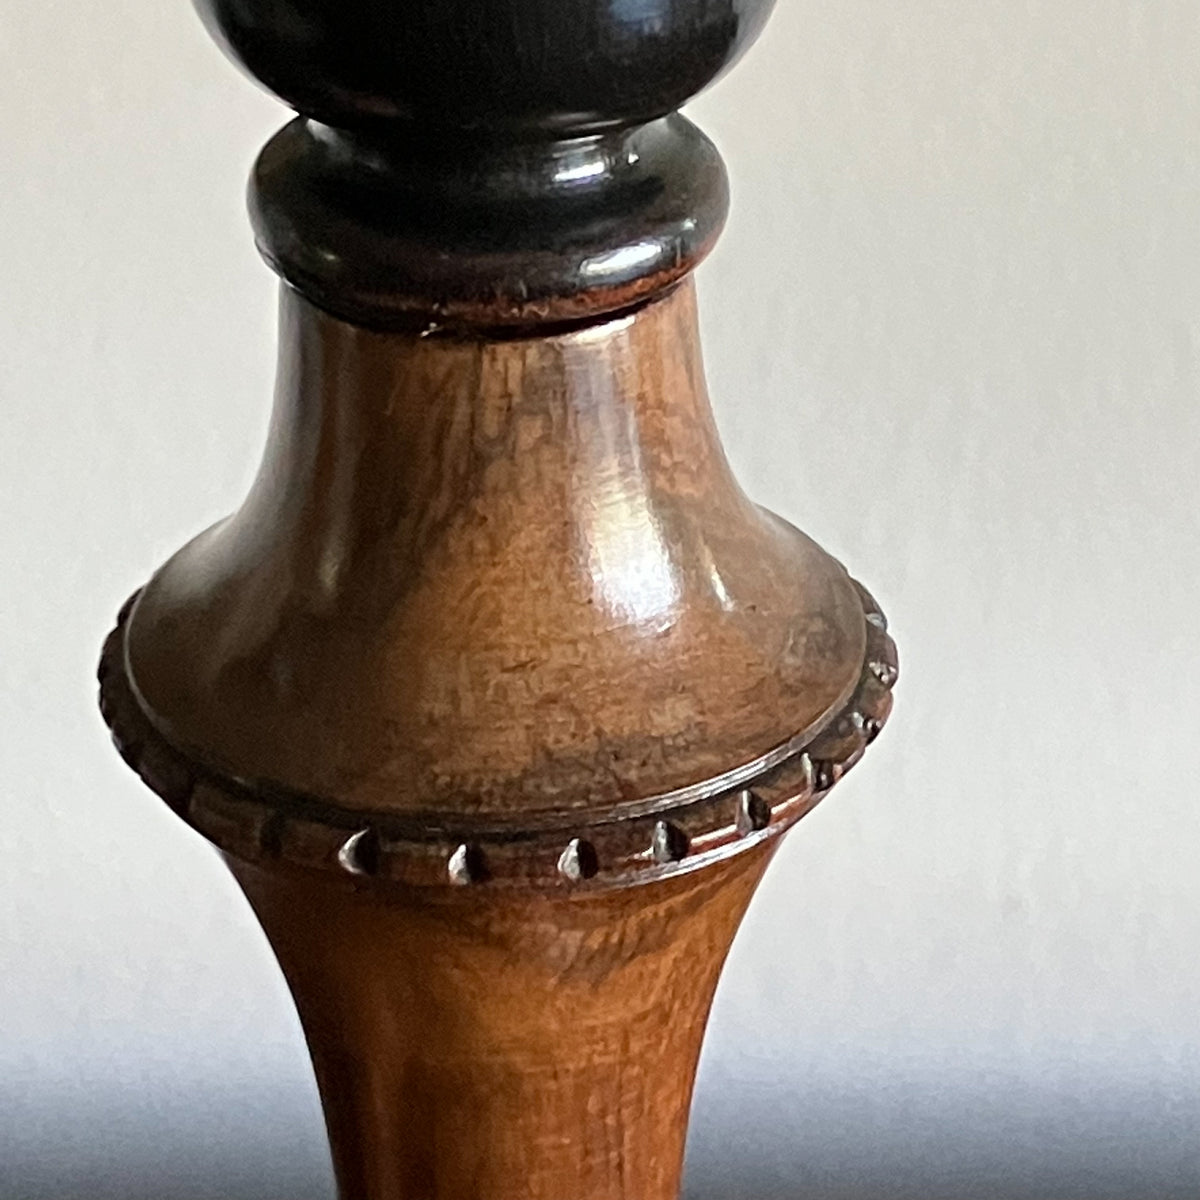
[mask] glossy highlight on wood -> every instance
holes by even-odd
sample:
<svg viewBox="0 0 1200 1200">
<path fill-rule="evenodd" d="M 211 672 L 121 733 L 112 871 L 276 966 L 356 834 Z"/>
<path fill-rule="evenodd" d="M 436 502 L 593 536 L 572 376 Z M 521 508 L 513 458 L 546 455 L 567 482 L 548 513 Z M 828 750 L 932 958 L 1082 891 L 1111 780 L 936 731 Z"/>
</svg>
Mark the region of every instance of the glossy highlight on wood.
<svg viewBox="0 0 1200 1200">
<path fill-rule="evenodd" d="M 421 1198 L 665 1200 L 678 1192 L 693 1080 L 708 1012 L 724 957 L 775 844 L 764 843 L 715 869 L 618 893 L 554 900 L 532 895 L 507 895 L 483 903 L 464 889 L 381 894 L 339 879 L 270 871 L 231 858 L 230 866 L 256 910 L 296 998 L 324 1100 L 341 1200 Z"/>
<path fill-rule="evenodd" d="M 652 804 L 645 801 L 615 816 L 584 817 L 566 812 L 552 821 L 524 813 L 525 830 L 482 825 L 461 813 L 403 819 L 377 811 L 363 827 L 363 816 L 314 797 L 288 793 L 277 787 L 251 786 L 206 767 L 172 746 L 152 725 L 133 694 L 125 664 L 125 613 L 106 644 L 100 670 L 102 707 L 121 752 L 146 783 L 194 827 L 229 854 L 247 861 L 278 861 L 417 886 L 453 883 L 541 889 L 589 884 L 595 889 L 629 885 L 701 868 L 749 848 L 764 836 L 777 838 L 811 810 L 856 762 L 881 730 L 891 710 L 891 693 L 877 682 L 879 672 L 896 679 L 895 646 L 873 619 L 882 619 L 870 597 L 859 588 L 869 629 L 867 656 L 859 686 L 844 710 L 807 742 L 796 742 L 751 764 L 753 787 L 732 785 L 728 774 Z"/>
<path fill-rule="evenodd" d="M 200 11 L 227 51 L 301 114 L 267 143 L 250 182 L 251 217 L 259 250 L 282 278 L 276 404 L 261 468 L 242 506 L 176 553 L 124 606 L 101 654 L 99 702 L 119 752 L 150 789 L 221 851 L 259 918 L 295 998 L 320 1087 L 341 1200 L 676 1200 L 696 1063 L 716 983 L 737 928 L 779 841 L 860 761 L 890 716 L 899 663 L 880 605 L 811 539 L 746 496 L 726 461 L 708 401 L 691 273 L 718 236 L 729 200 L 724 166 L 711 142 L 675 110 L 733 63 L 763 28 L 772 0 L 199 0 Z"/>
<path fill-rule="evenodd" d="M 562 139 L 507 142 L 483 138 L 462 143 L 334 130 L 301 117 L 284 128 L 263 148 L 252 177 L 249 206 L 259 248 L 272 267 L 320 307 L 358 325 L 433 333 L 483 326 L 516 329 L 566 325 L 629 309 L 684 278 L 711 249 L 727 215 L 728 187 L 724 166 L 712 143 L 690 122 L 677 114 L 640 125 Z"/>
<path fill-rule="evenodd" d="M 818 730 L 848 699 L 862 675 L 867 629 L 859 596 L 844 570 L 792 527 L 753 504 L 736 484 L 720 449 L 697 355 L 693 288 L 688 284 L 632 316 L 567 335 L 516 340 L 448 339 L 366 332 L 324 316 L 285 291 L 280 386 L 268 457 L 243 508 L 180 551 L 145 588 L 131 616 L 126 655 L 136 693 L 165 737 L 232 776 L 331 799 L 356 812 L 421 815 L 455 811 L 523 825 L 569 811 L 606 815 L 720 775 Z"/>
<path fill-rule="evenodd" d="M 257 244 L 274 269 L 327 311 L 365 326 L 421 329 L 565 324 L 627 309 L 685 277 L 711 247 L 725 219 L 729 195 L 723 163 L 709 141 L 675 110 L 719 76 L 756 39 L 774 0 L 412 0 L 198 0 L 199 12 L 230 55 L 303 115 L 270 141 L 254 170 L 250 196 Z"/>
</svg>

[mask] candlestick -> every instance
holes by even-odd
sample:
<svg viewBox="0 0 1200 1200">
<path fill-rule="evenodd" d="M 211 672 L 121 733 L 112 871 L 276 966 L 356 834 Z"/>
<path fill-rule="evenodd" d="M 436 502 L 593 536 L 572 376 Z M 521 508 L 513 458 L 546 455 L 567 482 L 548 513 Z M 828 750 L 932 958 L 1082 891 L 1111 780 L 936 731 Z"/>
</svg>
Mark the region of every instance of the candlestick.
<svg viewBox="0 0 1200 1200">
<path fill-rule="evenodd" d="M 101 658 L 101 703 L 120 751 L 151 789 L 222 851 L 264 927 L 295 997 L 317 1072 L 342 1200 L 672 1199 L 677 1193 L 694 1072 L 714 987 L 739 921 L 779 840 L 857 762 L 889 716 L 897 656 L 876 601 L 803 533 L 748 500 L 726 463 L 705 392 L 691 273 L 717 237 L 728 207 L 725 169 L 711 142 L 676 110 L 738 57 L 764 25 L 771 0 L 271 0 L 201 0 L 202 15 L 233 57 L 301 114 L 267 144 L 253 171 L 250 208 L 259 248 L 281 278 L 279 384 L 266 458 L 242 508 L 182 548 L 126 606 Z"/>
</svg>

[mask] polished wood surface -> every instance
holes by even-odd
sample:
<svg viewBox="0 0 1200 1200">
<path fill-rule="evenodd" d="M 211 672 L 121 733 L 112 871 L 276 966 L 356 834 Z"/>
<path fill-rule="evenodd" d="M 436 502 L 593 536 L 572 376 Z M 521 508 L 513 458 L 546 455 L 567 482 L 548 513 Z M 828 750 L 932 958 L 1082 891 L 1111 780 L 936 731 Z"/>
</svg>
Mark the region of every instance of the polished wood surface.
<svg viewBox="0 0 1200 1200">
<path fill-rule="evenodd" d="M 341 1200 L 562 1200 L 673 1200 L 678 1190 L 694 1075 L 711 1000 L 727 950 L 775 843 L 767 843 L 712 870 L 634 889 L 561 901 L 530 895 L 481 902 L 460 890 L 380 893 L 347 880 L 314 879 L 230 862 L 262 923 L 297 1000 L 324 1100 Z"/>
<path fill-rule="evenodd" d="M 239 778 L 274 782 L 367 812 L 460 812 L 520 817 L 565 810 L 607 810 L 717 776 L 824 724 L 859 681 L 866 631 L 861 604 L 845 572 L 794 528 L 750 502 L 732 477 L 713 426 L 698 349 L 691 283 L 627 317 L 552 338 L 467 339 L 372 333 L 331 319 L 285 290 L 279 397 L 266 461 L 244 507 L 177 554 L 146 588 L 131 618 L 127 659 L 139 695 L 166 737 Z"/>
<path fill-rule="evenodd" d="M 341 1200 L 671 1200 L 677 1192 L 695 1068 L 715 984 L 741 918 L 779 840 L 858 763 L 889 717 L 899 666 L 877 602 L 807 536 L 747 498 L 727 465 L 708 404 L 690 273 L 716 239 L 728 205 L 725 170 L 711 142 L 674 110 L 740 55 L 763 26 L 771 0 L 202 0 L 199 7 L 230 53 L 301 112 L 259 156 L 249 194 L 257 244 L 283 281 L 277 402 L 262 467 L 242 508 L 183 547 L 125 606 L 101 656 L 101 706 L 120 754 L 173 811 L 220 848 L 263 925 L 294 994 L 320 1084 Z"/>
</svg>

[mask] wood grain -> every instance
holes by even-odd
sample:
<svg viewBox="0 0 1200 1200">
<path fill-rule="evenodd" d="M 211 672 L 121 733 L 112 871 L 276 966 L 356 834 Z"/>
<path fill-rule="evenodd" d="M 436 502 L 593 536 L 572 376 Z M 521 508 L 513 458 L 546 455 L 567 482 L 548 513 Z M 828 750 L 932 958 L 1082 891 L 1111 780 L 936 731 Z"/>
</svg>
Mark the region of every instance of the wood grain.
<svg viewBox="0 0 1200 1200">
<path fill-rule="evenodd" d="M 739 923 L 780 838 L 859 761 L 890 715 L 897 654 L 876 601 L 808 537 L 746 496 L 726 462 L 707 397 L 690 272 L 719 234 L 728 199 L 724 166 L 709 139 L 675 111 L 743 52 L 765 23 L 772 0 L 413 0 L 201 0 L 199 8 L 229 52 L 301 113 L 263 149 L 250 188 L 256 241 L 283 281 L 277 397 L 263 464 L 242 507 L 176 553 L 122 611 L 101 655 L 99 699 L 119 752 L 176 813 L 220 848 L 263 925 L 294 994 L 317 1072 L 342 1200 L 671 1200 L 677 1194 L 695 1067 L 715 986 Z"/>
<path fill-rule="evenodd" d="M 775 843 L 764 844 L 716 869 L 631 890 L 564 900 L 509 895 L 482 904 L 458 890 L 381 893 L 334 878 L 264 870 L 232 859 L 230 865 L 256 910 L 292 988 L 311 1049 L 325 1107 L 341 1200 L 561 1200 L 565 1195 L 600 1200 L 673 1200 L 678 1188 L 694 1074 L 714 988 L 728 948 Z"/>
<path fill-rule="evenodd" d="M 860 680 L 867 638 L 861 602 L 845 571 L 796 529 L 750 502 L 731 474 L 714 428 L 698 348 L 691 282 L 629 316 L 556 337 L 466 339 L 369 332 L 333 319 L 285 290 L 279 393 L 265 464 L 242 510 L 188 545 L 148 584 L 130 618 L 127 659 L 137 694 L 168 740 L 232 775 L 323 797 L 362 813 L 475 814 L 527 826 L 531 815 L 607 812 L 720 775 L 828 722 Z"/>
</svg>

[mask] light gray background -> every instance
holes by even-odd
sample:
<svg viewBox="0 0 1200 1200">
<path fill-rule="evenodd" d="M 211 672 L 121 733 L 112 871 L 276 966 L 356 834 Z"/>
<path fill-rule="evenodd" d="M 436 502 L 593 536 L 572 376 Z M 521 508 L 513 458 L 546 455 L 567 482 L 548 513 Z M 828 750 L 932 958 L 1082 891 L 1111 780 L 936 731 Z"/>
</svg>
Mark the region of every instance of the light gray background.
<svg viewBox="0 0 1200 1200">
<path fill-rule="evenodd" d="M 789 840 L 751 912 L 722 985 L 700 1081 L 688 1175 L 693 1200 L 1200 1197 L 1200 872 L 1197 868 L 1200 291 L 1200 6 L 1191 0 L 785 0 L 761 46 L 692 111 L 726 151 L 736 187 L 732 225 L 700 279 L 711 387 L 732 460 L 754 496 L 802 525 L 864 577 L 891 613 L 905 664 L 896 718 L 863 767 Z M 252 155 L 286 114 L 221 60 L 184 2 L 5 0 L 0 15 L 0 502 L 0 1195 L 6 1200 L 327 1200 L 331 1193 L 318 1111 L 296 1021 L 263 939 L 214 855 L 145 794 L 111 752 L 94 708 L 91 673 L 99 644 L 120 601 L 181 541 L 240 502 L 263 440 L 273 369 L 274 283 L 252 249 L 241 198 Z"/>
</svg>

